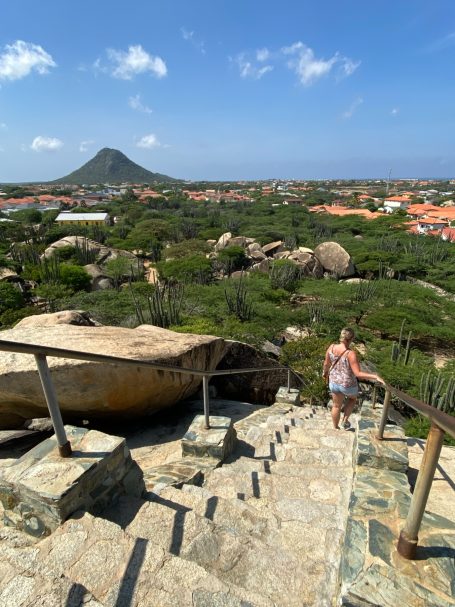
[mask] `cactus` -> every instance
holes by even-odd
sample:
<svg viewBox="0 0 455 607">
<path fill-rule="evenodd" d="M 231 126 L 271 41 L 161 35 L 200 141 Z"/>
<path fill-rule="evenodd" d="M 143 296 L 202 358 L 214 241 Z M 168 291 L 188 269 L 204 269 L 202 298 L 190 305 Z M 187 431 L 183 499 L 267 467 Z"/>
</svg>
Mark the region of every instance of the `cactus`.
<svg viewBox="0 0 455 607">
<path fill-rule="evenodd" d="M 455 412 L 455 376 L 451 376 L 447 378 L 440 374 L 435 375 L 431 370 L 428 373 L 421 376 L 420 387 L 420 397 L 422 401 L 448 414 Z"/>
<path fill-rule="evenodd" d="M 241 322 L 250 320 L 253 312 L 253 308 L 252 304 L 248 299 L 248 293 L 243 281 L 243 273 L 242 276 L 238 282 L 233 285 L 233 292 L 229 292 L 225 288 L 225 296 L 229 313 L 235 315 Z"/>
<path fill-rule="evenodd" d="M 91 249 L 86 238 L 81 239 L 77 238 L 75 241 L 75 254 L 76 258 L 80 265 L 85 265 L 92 264 L 95 262 L 97 255 L 95 251 Z"/>
<path fill-rule="evenodd" d="M 147 299 L 147 306 L 145 310 L 135 295 L 129 281 L 129 286 L 135 308 L 136 316 L 140 324 L 150 324 L 164 328 L 168 328 L 171 325 L 176 325 L 181 323 L 181 310 L 183 302 L 184 292 L 184 286 L 178 283 L 157 285 L 152 296 Z"/>
<path fill-rule="evenodd" d="M 378 288 L 377 282 L 369 280 L 364 282 L 359 282 L 356 288 L 354 295 L 352 299 L 353 303 L 358 303 L 362 302 L 369 301 L 376 295 Z"/>
<path fill-rule="evenodd" d="M 409 331 L 406 342 L 406 346 L 403 348 L 403 335 L 404 327 L 406 320 L 404 318 L 401 324 L 398 342 L 393 342 L 391 350 L 391 361 L 396 364 L 408 365 L 411 351 L 411 345 L 412 331 Z M 413 364 L 414 360 L 413 358 L 411 364 Z"/>
</svg>

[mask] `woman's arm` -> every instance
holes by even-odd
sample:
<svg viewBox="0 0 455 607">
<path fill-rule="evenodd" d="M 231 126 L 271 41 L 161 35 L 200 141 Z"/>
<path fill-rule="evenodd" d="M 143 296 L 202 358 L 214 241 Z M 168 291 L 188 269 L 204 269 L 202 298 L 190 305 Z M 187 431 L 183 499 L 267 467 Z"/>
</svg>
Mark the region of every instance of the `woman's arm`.
<svg viewBox="0 0 455 607">
<path fill-rule="evenodd" d="M 327 349 L 323 365 L 323 371 L 322 375 L 324 378 L 328 376 L 331 365 L 331 363 L 329 355 L 329 349 Z"/>
<path fill-rule="evenodd" d="M 352 350 L 347 353 L 347 355 L 350 365 L 352 371 L 357 379 L 363 380 L 361 379 L 376 381 L 383 384 L 385 383 L 383 379 L 378 375 L 370 373 L 362 372 L 359 365 L 356 352 Z"/>
</svg>

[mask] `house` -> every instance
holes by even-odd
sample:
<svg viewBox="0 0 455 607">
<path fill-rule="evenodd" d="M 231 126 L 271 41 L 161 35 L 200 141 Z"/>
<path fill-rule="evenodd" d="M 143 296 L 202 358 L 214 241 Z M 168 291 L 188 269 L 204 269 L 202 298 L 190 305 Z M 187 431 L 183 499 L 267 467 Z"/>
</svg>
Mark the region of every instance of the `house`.
<svg viewBox="0 0 455 607">
<path fill-rule="evenodd" d="M 448 226 L 448 222 L 444 220 L 432 217 L 425 218 L 421 218 L 416 221 L 418 222 L 417 229 L 418 233 L 427 233 L 431 231 L 435 231 L 441 232 L 444 228 Z"/>
<path fill-rule="evenodd" d="M 441 233 L 441 238 L 442 240 L 455 243 L 455 228 L 451 228 L 447 227 L 443 229 Z"/>
<path fill-rule="evenodd" d="M 109 225 L 110 222 L 108 213 L 104 212 L 88 213 L 72 213 L 68 211 L 61 212 L 54 221 L 60 225 L 72 225 L 72 224 L 89 226 L 94 225 Z"/>
<path fill-rule="evenodd" d="M 384 199 L 384 204 L 383 204 L 385 212 L 390 213 L 397 210 L 406 210 L 411 202 L 411 199 L 407 196 L 393 196 Z"/>
</svg>

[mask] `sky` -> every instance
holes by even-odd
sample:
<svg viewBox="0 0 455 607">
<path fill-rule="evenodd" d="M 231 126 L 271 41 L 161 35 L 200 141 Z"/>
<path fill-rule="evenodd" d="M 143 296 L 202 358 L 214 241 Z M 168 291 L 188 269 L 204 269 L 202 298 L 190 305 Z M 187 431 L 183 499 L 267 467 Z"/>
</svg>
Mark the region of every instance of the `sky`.
<svg viewBox="0 0 455 607">
<path fill-rule="evenodd" d="M 17 0 L 2 3 L 0 37 L 0 182 L 46 181 L 62 177 L 88 161 L 103 147 L 117 148 L 142 167 L 178 178 L 194 180 L 384 178 L 429 177 L 455 177 L 455 0 L 220 0 L 39 0 Z"/>
</svg>

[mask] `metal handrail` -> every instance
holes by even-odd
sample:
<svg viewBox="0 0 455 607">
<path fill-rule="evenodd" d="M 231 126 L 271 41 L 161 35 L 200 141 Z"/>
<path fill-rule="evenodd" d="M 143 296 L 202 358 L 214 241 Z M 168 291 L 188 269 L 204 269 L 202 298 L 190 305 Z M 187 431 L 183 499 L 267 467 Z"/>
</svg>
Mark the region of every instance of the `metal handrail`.
<svg viewBox="0 0 455 607">
<path fill-rule="evenodd" d="M 210 429 L 209 395 L 208 382 L 214 376 L 219 376 L 270 371 L 274 372 L 281 371 L 288 371 L 288 392 L 290 391 L 291 373 L 296 373 L 291 369 L 281 365 L 218 370 L 202 370 L 123 357 L 77 351 L 64 348 L 4 340 L 0 340 L 0 350 L 9 352 L 34 355 L 44 393 L 56 435 L 59 452 L 62 457 L 69 457 L 72 452 L 70 443 L 67 439 L 55 390 L 47 362 L 47 356 L 113 364 L 122 364 L 136 367 L 145 367 L 161 371 L 166 371 L 202 377 L 203 383 L 203 393 L 205 428 Z"/>
<path fill-rule="evenodd" d="M 455 418 L 385 383 L 385 394 L 382 414 L 377 438 L 384 441 L 384 430 L 387 420 L 391 397 L 394 396 L 410 407 L 430 420 L 431 424 L 427 438 L 424 453 L 411 500 L 410 506 L 405 524 L 400 534 L 397 546 L 398 553 L 406 559 L 416 559 L 418 536 L 429 494 L 441 451 L 445 433 L 455 438 Z"/>
</svg>

